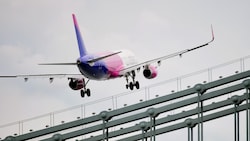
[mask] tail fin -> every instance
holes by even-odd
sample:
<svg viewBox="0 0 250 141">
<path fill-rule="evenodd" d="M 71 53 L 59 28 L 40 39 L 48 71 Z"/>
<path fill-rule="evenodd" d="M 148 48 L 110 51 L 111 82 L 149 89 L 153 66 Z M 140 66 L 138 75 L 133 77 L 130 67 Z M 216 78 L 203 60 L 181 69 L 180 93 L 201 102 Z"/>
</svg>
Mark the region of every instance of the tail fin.
<svg viewBox="0 0 250 141">
<path fill-rule="evenodd" d="M 81 34 L 78 24 L 76 18 L 74 14 L 72 14 L 74 24 L 75 28 L 76 35 L 78 43 L 79 53 L 80 51 L 80 57 L 81 57 L 87 54 L 87 51 L 84 44 Z"/>
</svg>

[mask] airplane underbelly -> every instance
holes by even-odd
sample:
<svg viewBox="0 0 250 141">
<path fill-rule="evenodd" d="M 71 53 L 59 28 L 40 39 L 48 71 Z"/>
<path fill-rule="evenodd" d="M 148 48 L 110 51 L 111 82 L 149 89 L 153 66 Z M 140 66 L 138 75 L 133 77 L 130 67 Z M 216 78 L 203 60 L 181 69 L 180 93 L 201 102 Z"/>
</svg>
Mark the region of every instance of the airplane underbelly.
<svg viewBox="0 0 250 141">
<path fill-rule="evenodd" d="M 86 77 L 90 79 L 97 80 L 104 80 L 108 79 L 110 75 L 109 76 L 108 71 L 105 67 L 101 66 L 95 66 L 83 65 L 82 63 L 82 65 L 78 67 L 81 73 Z"/>
</svg>

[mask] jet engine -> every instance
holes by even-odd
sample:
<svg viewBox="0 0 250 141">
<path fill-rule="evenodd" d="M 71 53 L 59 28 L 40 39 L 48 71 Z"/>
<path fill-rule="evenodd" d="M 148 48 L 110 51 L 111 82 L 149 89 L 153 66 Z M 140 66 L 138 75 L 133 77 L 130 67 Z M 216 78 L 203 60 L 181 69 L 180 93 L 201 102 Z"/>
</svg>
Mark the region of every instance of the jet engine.
<svg viewBox="0 0 250 141">
<path fill-rule="evenodd" d="M 145 78 L 150 79 L 155 78 L 156 77 L 158 73 L 156 67 L 151 65 L 148 66 L 147 65 L 143 71 L 143 74 Z"/>
<path fill-rule="evenodd" d="M 74 78 L 68 78 L 70 79 L 69 86 L 71 89 L 75 90 L 79 90 L 83 88 L 84 88 L 85 83 L 84 79 Z"/>
</svg>

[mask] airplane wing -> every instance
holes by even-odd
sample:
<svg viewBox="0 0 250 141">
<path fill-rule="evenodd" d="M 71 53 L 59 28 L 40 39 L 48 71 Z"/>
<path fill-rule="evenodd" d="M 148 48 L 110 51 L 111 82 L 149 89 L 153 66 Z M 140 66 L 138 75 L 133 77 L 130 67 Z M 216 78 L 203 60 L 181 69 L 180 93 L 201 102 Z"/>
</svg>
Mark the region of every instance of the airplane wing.
<svg viewBox="0 0 250 141">
<path fill-rule="evenodd" d="M 162 60 L 164 60 L 178 56 L 182 57 L 183 54 L 193 51 L 206 46 L 210 44 L 210 43 L 214 41 L 214 35 L 212 26 L 211 25 L 212 39 L 210 41 L 204 44 L 200 45 L 199 46 L 188 49 L 187 49 L 174 53 L 164 56 L 150 60 L 144 62 L 131 66 L 127 67 L 120 71 L 120 73 L 124 75 L 125 74 L 128 72 L 130 72 L 134 70 L 140 70 L 141 67 L 144 67 L 149 65 L 153 63 L 157 63 L 160 64 Z"/>
<path fill-rule="evenodd" d="M 71 78 L 81 78 L 85 77 L 81 74 L 32 74 L 30 75 L 6 75 L 0 76 L 0 78 L 23 78 L 25 82 L 27 82 L 29 78 L 49 78 L 50 83 L 52 83 L 55 77 L 56 78 L 66 78 L 64 77 Z"/>
</svg>

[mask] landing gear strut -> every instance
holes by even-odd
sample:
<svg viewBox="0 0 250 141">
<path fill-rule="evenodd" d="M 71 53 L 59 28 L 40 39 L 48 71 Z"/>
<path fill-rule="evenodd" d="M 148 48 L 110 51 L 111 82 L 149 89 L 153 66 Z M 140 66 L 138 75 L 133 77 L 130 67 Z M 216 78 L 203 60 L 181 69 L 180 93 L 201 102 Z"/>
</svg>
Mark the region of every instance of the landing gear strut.
<svg viewBox="0 0 250 141">
<path fill-rule="evenodd" d="M 127 83 L 126 86 L 127 89 L 130 88 L 130 90 L 133 90 L 135 86 L 137 90 L 138 88 L 139 90 L 140 86 L 138 81 L 135 81 L 135 75 L 136 77 L 135 72 L 136 71 L 131 71 L 133 72 L 129 73 L 125 76 L 126 78 Z M 129 78 L 128 80 L 129 75 L 132 79 L 132 82 L 129 82 Z"/>
</svg>

